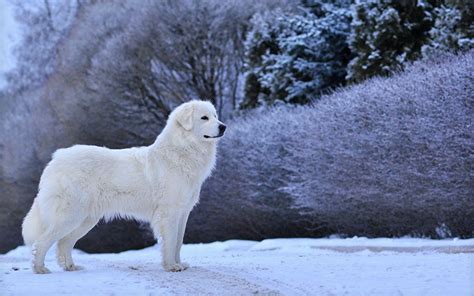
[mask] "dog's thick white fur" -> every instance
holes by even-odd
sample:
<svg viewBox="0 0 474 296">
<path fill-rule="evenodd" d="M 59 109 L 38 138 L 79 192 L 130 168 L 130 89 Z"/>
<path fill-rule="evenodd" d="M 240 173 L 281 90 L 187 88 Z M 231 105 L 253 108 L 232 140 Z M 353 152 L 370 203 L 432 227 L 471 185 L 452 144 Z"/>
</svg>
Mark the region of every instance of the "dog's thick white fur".
<svg viewBox="0 0 474 296">
<path fill-rule="evenodd" d="M 201 185 L 210 174 L 215 164 L 217 139 L 224 134 L 225 126 L 218 120 L 214 106 L 210 102 L 198 101 L 190 101 L 179 106 L 171 113 L 164 129 L 151 146 L 116 150 L 94 146 L 78 145 L 68 148 L 57 150 L 41 176 L 38 194 L 22 225 L 22 232 L 25 244 L 32 246 L 33 260 L 33 272 L 38 273 L 50 273 L 44 265 L 45 255 L 53 243 L 57 241 L 57 257 L 59 265 L 68 271 L 80 269 L 72 260 L 71 251 L 76 242 L 96 225 L 101 218 L 130 217 L 150 222 L 156 237 L 161 238 L 162 262 L 166 271 L 182 271 L 189 266 L 181 261 L 180 253 L 188 215 L 199 199 Z"/>
</svg>

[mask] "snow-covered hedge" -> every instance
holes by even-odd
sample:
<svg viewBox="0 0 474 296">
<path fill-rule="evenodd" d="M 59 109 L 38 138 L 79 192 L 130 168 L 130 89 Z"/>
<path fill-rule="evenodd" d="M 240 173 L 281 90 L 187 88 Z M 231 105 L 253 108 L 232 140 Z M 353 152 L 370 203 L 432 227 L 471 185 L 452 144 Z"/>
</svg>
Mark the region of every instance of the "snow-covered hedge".
<svg viewBox="0 0 474 296">
<path fill-rule="evenodd" d="M 473 157 L 474 150 L 473 131 L 474 97 L 474 50 L 462 56 L 437 56 L 431 61 L 417 62 L 405 71 L 390 78 L 374 78 L 362 84 L 340 90 L 310 106 L 276 108 L 260 111 L 228 123 L 228 132 L 220 146 L 217 170 L 205 187 L 201 199 L 201 204 L 193 214 L 188 231 L 189 237 L 196 237 L 196 232 L 210 240 L 234 237 L 258 239 L 276 236 L 314 236 L 336 234 L 374 236 L 396 236 L 409 235 L 438 237 L 453 236 L 470 237 L 474 236 Z"/>
</svg>

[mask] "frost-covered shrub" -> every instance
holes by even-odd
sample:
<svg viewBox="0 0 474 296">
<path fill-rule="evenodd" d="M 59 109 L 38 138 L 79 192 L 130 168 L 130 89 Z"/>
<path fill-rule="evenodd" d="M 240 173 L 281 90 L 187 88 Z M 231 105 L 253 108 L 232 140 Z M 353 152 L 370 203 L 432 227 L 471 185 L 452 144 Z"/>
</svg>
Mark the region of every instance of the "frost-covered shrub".
<svg viewBox="0 0 474 296">
<path fill-rule="evenodd" d="M 209 240 L 235 238 L 260 239 L 277 236 L 317 236 L 334 234 L 376 236 L 398 236 L 407 235 L 441 237 L 451 236 L 474 237 L 473 159 L 474 143 L 473 125 L 474 117 L 474 50 L 462 56 L 437 56 L 435 60 L 416 63 L 405 71 L 390 78 L 374 78 L 362 84 L 340 90 L 329 96 L 324 97 L 312 106 L 282 107 L 251 113 L 228 124 L 228 132 L 220 143 L 217 169 L 203 190 L 201 201 L 189 224 L 188 234 L 206 229 L 204 236 Z M 201 216 L 200 211 L 214 214 Z"/>
<path fill-rule="evenodd" d="M 241 106 L 245 108 L 254 107 L 263 103 L 271 103 L 278 101 L 293 103 L 306 103 L 310 101 L 310 97 L 342 84 L 344 80 L 346 67 L 349 57 L 348 45 L 346 41 L 349 31 L 350 16 L 349 9 L 332 4 L 317 1 L 311 5 L 312 11 L 306 11 L 302 14 L 279 10 L 257 14 L 252 18 L 250 31 L 245 42 L 245 61 L 247 69 L 245 87 L 245 99 Z"/>
</svg>

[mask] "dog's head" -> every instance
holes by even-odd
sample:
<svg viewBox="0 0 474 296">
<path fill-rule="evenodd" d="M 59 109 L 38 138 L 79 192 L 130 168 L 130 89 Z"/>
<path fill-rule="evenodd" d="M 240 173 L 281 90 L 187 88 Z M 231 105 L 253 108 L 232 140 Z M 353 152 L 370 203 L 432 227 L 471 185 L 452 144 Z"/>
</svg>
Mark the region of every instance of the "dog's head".
<svg viewBox="0 0 474 296">
<path fill-rule="evenodd" d="M 193 100 L 179 106 L 173 111 L 174 119 L 179 126 L 186 131 L 191 133 L 199 139 L 206 141 L 214 141 L 223 136 L 226 129 L 226 126 L 218 120 L 217 113 L 214 106 L 210 102 Z"/>
</svg>

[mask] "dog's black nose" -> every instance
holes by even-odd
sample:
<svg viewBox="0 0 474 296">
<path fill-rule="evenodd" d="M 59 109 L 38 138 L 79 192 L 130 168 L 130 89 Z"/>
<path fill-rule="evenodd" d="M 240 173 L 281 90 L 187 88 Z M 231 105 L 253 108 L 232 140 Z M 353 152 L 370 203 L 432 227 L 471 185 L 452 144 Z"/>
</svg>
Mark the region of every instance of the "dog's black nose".
<svg viewBox="0 0 474 296">
<path fill-rule="evenodd" d="M 219 131 L 222 135 L 224 133 L 226 129 L 226 125 L 222 124 L 220 124 L 219 127 Z"/>
</svg>

